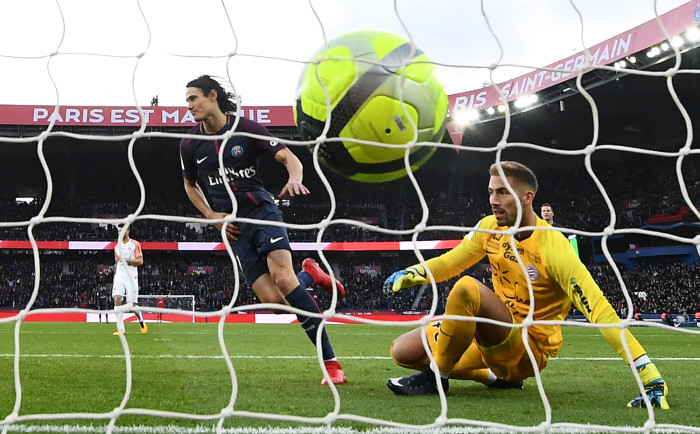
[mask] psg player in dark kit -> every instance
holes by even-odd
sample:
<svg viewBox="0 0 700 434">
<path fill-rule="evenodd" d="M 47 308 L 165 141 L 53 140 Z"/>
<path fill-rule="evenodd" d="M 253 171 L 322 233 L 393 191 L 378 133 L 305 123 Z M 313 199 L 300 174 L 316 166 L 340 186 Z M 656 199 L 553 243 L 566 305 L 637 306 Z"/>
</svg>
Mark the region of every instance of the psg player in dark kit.
<svg viewBox="0 0 700 434">
<path fill-rule="evenodd" d="M 236 114 L 236 105 L 232 100 L 234 94 L 226 92 L 218 81 L 207 75 L 203 75 L 187 83 L 186 98 L 189 111 L 198 123 L 189 133 L 204 136 L 200 138 L 185 138 L 179 143 L 185 190 L 192 203 L 208 219 L 221 219 L 232 213 L 233 205 L 224 183 L 229 184 L 237 203 L 236 217 L 282 222 L 282 214 L 270 193 L 263 186 L 259 163 L 261 157 L 271 157 L 286 167 L 289 177 L 279 196 L 309 195 L 309 191 L 303 184 L 303 167 L 300 161 L 284 144 L 277 141 L 264 126 Z M 309 312 L 320 313 L 320 309 L 307 291 L 307 287 L 317 284 L 332 295 L 333 285 L 331 278 L 310 258 L 305 259 L 300 273 L 296 274 L 293 268 L 291 250 L 286 227 L 238 222 L 226 225 L 226 235 L 233 250 L 240 262 L 244 275 L 261 302 L 287 305 Z M 346 377 L 336 358 L 324 327 L 321 340 L 324 363 L 331 381 L 335 384 L 346 383 Z M 298 314 L 299 323 L 314 344 L 321 319 Z M 266 136 L 262 139 L 238 135 L 232 136 L 226 141 L 205 136 L 222 135 L 235 127 L 235 133 L 247 133 Z M 336 279 L 335 284 L 340 296 L 346 294 L 343 286 Z M 218 156 L 223 145 L 223 174 L 220 170 Z M 216 228 L 221 229 L 223 223 L 216 223 Z M 321 384 L 328 384 L 324 377 Z"/>
</svg>

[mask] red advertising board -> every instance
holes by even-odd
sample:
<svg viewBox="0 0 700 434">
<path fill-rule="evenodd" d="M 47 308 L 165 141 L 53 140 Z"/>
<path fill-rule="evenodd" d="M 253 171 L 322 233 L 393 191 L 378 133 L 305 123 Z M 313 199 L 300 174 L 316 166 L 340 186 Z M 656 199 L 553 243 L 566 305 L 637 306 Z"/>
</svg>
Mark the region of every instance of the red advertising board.
<svg viewBox="0 0 700 434">
<path fill-rule="evenodd" d="M 145 122 L 147 126 L 156 127 L 194 126 L 196 123 L 186 107 L 142 107 L 140 112 L 138 107 L 94 106 L 36 106 L 14 105 L 0 105 L 0 124 L 7 125 L 26 125 L 47 126 L 54 120 L 56 125 L 67 126 L 133 126 L 138 127 Z M 242 107 L 238 113 L 265 126 L 294 126 L 294 121 L 292 108 L 283 106 L 255 107 Z"/>
</svg>

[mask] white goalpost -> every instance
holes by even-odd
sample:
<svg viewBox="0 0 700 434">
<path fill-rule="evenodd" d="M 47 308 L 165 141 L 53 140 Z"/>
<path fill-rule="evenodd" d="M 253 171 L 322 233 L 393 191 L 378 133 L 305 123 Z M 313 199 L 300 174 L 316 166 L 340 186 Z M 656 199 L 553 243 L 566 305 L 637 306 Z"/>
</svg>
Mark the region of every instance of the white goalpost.
<svg viewBox="0 0 700 434">
<path fill-rule="evenodd" d="M 13 406 L 0 415 L 0 434 L 17 432 L 114 433 L 127 432 L 218 433 L 356 433 L 343 423 L 356 423 L 372 434 L 417 432 L 470 433 L 501 433 L 686 432 L 700 434 L 700 426 L 659 422 L 654 409 L 633 409 L 643 416 L 642 423 L 624 421 L 624 426 L 562 421 L 548 398 L 549 384 L 536 373 L 530 384 L 541 400 L 540 422 L 532 426 L 515 426 L 451 412 L 451 402 L 473 398 L 439 391 L 439 413 L 428 425 L 363 415 L 350 371 L 347 386 L 325 385 L 330 409 L 320 417 L 302 416 L 292 404 L 289 414 L 268 414 L 262 405 L 254 411 L 239 411 L 239 380 L 248 374 L 237 370 L 240 356 L 225 345 L 224 330 L 231 315 L 246 312 L 240 305 L 243 278 L 229 244 L 205 241 L 210 250 L 226 249 L 236 279 L 221 284 L 215 271 L 192 277 L 192 287 L 178 288 L 190 294 L 138 295 L 138 303 L 148 322 L 166 322 L 173 315 L 215 323 L 221 369 L 232 378 L 225 405 L 210 414 L 132 405 L 132 366 L 149 360 L 129 343 L 148 341 L 138 333 L 117 337 L 122 353 L 103 357 L 122 360 L 126 386 L 116 408 L 86 413 L 84 404 L 54 413 L 33 412 L 25 392 L 23 366 L 31 333 L 23 333 L 33 315 L 72 313 L 98 313 L 89 305 L 49 309 L 45 305 L 61 297 L 42 278 L 53 272 L 65 279 L 74 278 L 57 264 L 50 270 L 44 265 L 61 249 L 81 251 L 83 239 L 42 240 L 34 234 L 49 227 L 64 238 L 63 225 L 107 225 L 152 221 L 208 227 L 207 219 L 163 212 L 159 206 L 170 197 L 153 199 L 148 189 L 166 169 L 136 163 L 141 143 L 152 138 L 173 140 L 173 154 L 180 139 L 192 136 L 169 128 L 195 125 L 185 106 L 185 83 L 203 73 L 232 81 L 242 114 L 266 126 L 272 113 L 281 112 L 286 126 L 293 127 L 292 113 L 299 74 L 315 50 L 334 35 L 358 29 L 388 27 L 425 51 L 444 76 L 450 105 L 443 142 L 410 142 L 407 148 L 434 147 L 439 152 L 452 152 L 445 179 L 489 169 L 471 166 L 472 161 L 500 162 L 512 155 L 539 155 L 542 173 L 557 156 L 583 171 L 604 204 L 601 229 L 589 232 L 573 226 L 560 228 L 578 250 L 586 238 L 600 238 L 600 252 L 620 286 L 626 314 L 618 328 L 622 331 L 632 326 L 649 327 L 700 338 L 700 328 L 668 327 L 655 322 L 635 323 L 632 298 L 609 245 L 627 235 L 650 237 L 683 246 L 689 255 L 700 254 L 700 235 L 621 225 L 612 192 L 618 185 L 603 185 L 591 161 L 614 154 L 621 165 L 634 165 L 639 157 L 671 161 L 676 166 L 672 179 L 658 181 L 678 190 L 686 214 L 700 221 L 699 203 L 691 197 L 700 185 L 700 179 L 687 180 L 688 168 L 700 161 L 700 153 L 695 136 L 697 95 L 678 95 L 673 80 L 700 73 L 696 66 L 680 67 L 683 53 L 700 46 L 700 7 L 696 2 L 648 0 L 627 5 L 630 15 L 645 7 L 646 15 L 625 16 L 612 5 L 596 14 L 620 18 L 619 29 L 608 20 L 594 23 L 586 0 L 552 2 L 563 18 L 552 24 L 552 16 L 524 1 L 499 9 L 494 2 L 344 0 L 339 2 L 281 0 L 253 2 L 182 0 L 107 0 L 104 12 L 90 2 L 75 3 L 47 0 L 45 5 L 0 5 L 4 22 L 24 23 L 35 35 L 0 29 L 0 40 L 42 39 L 51 46 L 29 46 L 24 53 L 11 44 L 0 44 L 0 68 L 9 75 L 0 86 L 0 119 L 32 118 L 19 132 L 0 136 L 0 146 L 36 145 L 40 171 L 47 181 L 38 214 L 0 222 L 0 230 L 21 232 L 34 265 L 30 273 L 9 276 L 13 291 L 28 274 L 36 277 L 22 304 L 0 318 L 0 324 L 13 327 L 12 348 L 1 348 L 14 389 L 0 392 L 13 397 Z M 415 198 L 416 225 L 385 226 L 369 217 L 344 217 L 336 201 L 353 197 L 353 191 L 337 190 L 320 161 L 318 146 L 303 174 L 316 177 L 325 190 L 312 192 L 327 201 L 330 212 L 309 224 L 279 223 L 289 230 L 317 231 L 313 246 L 323 268 L 329 268 L 324 249 L 334 228 L 361 229 L 394 238 L 410 248 L 417 262 L 425 263 L 422 236 L 431 230 L 467 234 L 478 220 L 447 222 L 447 214 L 473 212 L 472 203 L 452 203 L 436 212 L 431 208 L 406 153 L 404 163 Z M 78 147 L 56 151 L 51 140 L 57 138 L 121 143 L 134 179 L 112 181 L 112 190 L 120 190 L 127 181 L 138 184 L 139 196 L 130 198 L 130 207 L 86 217 L 51 201 L 63 186 L 56 182 L 58 171 L 72 170 Z M 649 147 L 599 139 L 613 121 L 601 117 L 592 89 L 628 76 L 663 82 L 677 112 L 676 146 Z M 542 106 L 554 113 L 566 111 L 566 98 L 575 94 L 586 100 L 580 116 L 591 120 L 584 146 L 566 148 L 560 139 L 574 133 L 562 124 L 551 141 L 515 140 L 514 119 Z M 432 292 L 432 306 L 421 319 L 401 323 L 343 314 L 336 293 L 319 315 L 322 327 L 336 319 L 387 327 L 421 327 L 440 317 L 437 285 L 422 285 L 414 305 Z M 166 230 L 154 250 L 171 250 L 186 255 L 196 248 Z M 295 149 L 332 141 L 327 128 L 308 141 L 280 133 L 279 141 Z M 231 303 L 205 312 L 196 305 L 214 290 L 230 295 Z M 187 274 L 180 268 L 159 264 L 160 292 L 174 287 L 167 273 Z M 570 320 L 539 322 L 598 333 L 599 325 Z M 565 38 L 566 52 L 554 52 L 539 43 Z M 27 96 L 28 102 L 3 103 L 2 95 L 19 102 L 22 90 L 36 88 L 41 94 Z M 251 309 L 276 308 L 290 314 L 305 313 L 289 306 L 248 305 Z M 173 363 L 190 359 L 193 372 L 202 355 L 175 355 Z M 157 426 L 119 424 L 148 417 L 158 420 Z M 239 427 L 240 419 L 268 422 L 269 427 Z M 662 70 L 648 69 L 663 57 L 672 63 Z M 525 335 L 533 323 L 532 312 L 519 327 Z M 682 399 L 681 384 L 671 384 L 672 398 Z M 602 27 L 608 30 L 595 41 L 588 32 Z M 288 103 L 269 103 L 281 93 L 288 93 Z M 60 166 L 47 163 L 49 153 L 59 154 Z M 644 388 L 630 364 L 630 382 Z M 0 239 L 0 254 L 16 252 Z M 407 397 L 406 404 L 421 412 L 420 402 Z M 404 221 L 383 209 L 385 221 Z M 644 119 L 620 129 L 644 128 Z M 342 362 L 347 348 L 337 348 L 337 358 Z M 675 373 L 668 376 L 679 379 L 695 373 Z M 502 234 L 514 236 L 521 227 L 517 226 Z M 488 141 L 476 144 L 490 127 Z M 93 420 L 104 424 L 104 431 L 90 424 Z M 523 273 L 531 273 L 517 254 Z M 38 24 L 26 19 L 35 12 Z M 371 192 L 373 184 L 357 184 Z M 585 393 L 597 394 L 600 384 Z M 142 274 L 149 266 L 146 252 Z M 315 356 L 323 367 L 321 349 Z M 147 197 L 157 205 L 147 209 Z M 446 202 L 458 195 L 445 193 Z M 372 142 L 378 149 L 390 146 Z"/>
<path fill-rule="evenodd" d="M 189 295 L 155 294 L 151 295 L 138 295 L 138 303 L 145 313 L 154 313 L 159 314 L 155 321 L 162 322 L 162 313 L 168 313 L 162 309 L 165 309 L 182 311 L 183 313 L 178 312 L 177 315 L 182 315 L 186 312 L 191 312 L 191 322 L 195 323 L 195 295 Z M 152 310 L 148 308 L 156 308 Z M 161 302 L 163 305 L 159 306 Z"/>
</svg>

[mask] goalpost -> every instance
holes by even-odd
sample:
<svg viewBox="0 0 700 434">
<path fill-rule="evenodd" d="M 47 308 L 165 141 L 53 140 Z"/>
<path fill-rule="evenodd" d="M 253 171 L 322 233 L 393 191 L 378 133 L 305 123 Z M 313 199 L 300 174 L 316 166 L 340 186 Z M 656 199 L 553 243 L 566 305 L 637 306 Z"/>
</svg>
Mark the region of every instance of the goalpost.
<svg viewBox="0 0 700 434">
<path fill-rule="evenodd" d="M 156 320 L 160 322 L 162 321 L 163 309 L 175 309 L 183 312 L 187 311 L 191 312 L 191 319 L 194 324 L 195 320 L 195 295 L 182 295 L 154 294 L 152 295 L 138 295 L 138 304 L 143 308 L 155 308 L 154 310 L 144 309 L 148 314 L 148 312 L 157 314 Z M 177 313 L 178 316 L 183 314 Z M 161 301 L 164 305 L 160 305 Z"/>
<path fill-rule="evenodd" d="M 452 433 L 501 432 L 655 432 L 700 432 L 700 427 L 657 422 L 653 409 L 640 410 L 645 418 L 642 422 L 622 426 L 600 425 L 594 420 L 578 423 L 556 421 L 556 408 L 552 408 L 547 396 L 548 388 L 538 374 L 534 380 L 541 399 L 543 413 L 541 422 L 533 426 L 515 426 L 479 419 L 480 414 L 456 415 L 448 412 L 452 400 L 467 400 L 468 396 L 447 396 L 440 390 L 440 412 L 429 425 L 420 425 L 412 421 L 394 421 L 389 414 L 381 419 L 346 412 L 345 402 L 356 398 L 357 389 L 329 386 L 329 412 L 319 417 L 302 416 L 292 412 L 301 410 L 292 406 L 289 414 L 268 414 L 262 404 L 253 411 L 238 410 L 238 378 L 247 374 L 236 369 L 237 361 L 230 354 L 223 337 L 226 317 L 238 311 L 234 306 L 241 288 L 240 279 L 233 282 L 233 302 L 214 312 L 195 311 L 196 295 L 140 295 L 139 302 L 146 310 L 160 315 L 158 300 L 164 300 L 163 309 L 178 309 L 180 315 L 203 317 L 219 322 L 217 337 L 221 347 L 222 370 L 228 370 L 232 384 L 229 403 L 212 414 L 201 415 L 194 410 L 142 408 L 133 405 L 132 365 L 143 362 L 131 351 L 134 340 L 143 336 L 119 337 L 123 352 L 126 387 L 116 408 L 85 411 L 85 406 L 75 406 L 53 413 L 33 413 L 27 402 L 33 397 L 24 394 L 22 368 L 25 358 L 25 340 L 32 339 L 31 334 L 21 334 L 29 315 L 89 311 L 89 308 L 37 309 L 35 303 L 46 289 L 40 281 L 45 272 L 33 232 L 44 224 L 110 224 L 150 220 L 207 225 L 206 219 L 144 212 L 147 184 L 142 175 L 160 173 L 161 167 L 143 167 L 136 164 L 137 142 L 155 138 L 170 138 L 175 144 L 186 134 L 167 132 L 167 125 L 187 126 L 188 112 L 167 109 L 184 103 L 184 83 L 201 74 L 219 75 L 233 82 L 235 92 L 243 96 L 243 114 L 263 123 L 269 121 L 269 110 L 259 108 L 266 102 L 254 99 L 264 88 L 279 92 L 283 79 L 273 74 L 277 66 L 304 65 L 314 50 L 330 37 L 325 26 L 345 20 L 347 10 L 360 7 L 364 17 L 357 20 L 370 27 L 396 25 L 395 32 L 407 35 L 420 34 L 422 39 L 410 40 L 426 50 L 436 64 L 444 67 L 445 75 L 459 75 L 476 69 L 482 73 L 476 82 L 465 83 L 464 91 L 450 89 L 448 133 L 453 143 L 420 143 L 441 150 L 456 151 L 454 161 L 478 160 L 488 155 L 492 162 L 505 160 L 504 155 L 511 151 L 569 157 L 583 167 L 605 202 L 607 220 L 601 230 L 593 232 L 564 228 L 570 236 L 601 236 L 602 252 L 620 283 L 629 312 L 621 326 L 632 326 L 633 305 L 625 284 L 608 248 L 608 240 L 615 235 L 634 233 L 670 240 L 700 252 L 700 236 L 674 235 L 653 230 L 616 226 L 616 211 L 607 191 L 592 168 L 592 156 L 607 152 L 624 153 L 626 162 L 642 156 L 673 160 L 676 165 L 675 179 L 688 212 L 700 219 L 697 203 L 690 199 L 683 165 L 689 161 L 697 162 L 700 151 L 693 144 L 693 126 L 697 121 L 689 116 L 686 105 L 694 103 L 676 94 L 673 80 L 679 76 L 697 74 L 697 68 L 680 69 L 681 49 L 676 37 L 687 38 L 688 44 L 697 44 L 690 34 L 700 20 L 700 9 L 689 3 L 677 4 L 666 17 L 656 9 L 656 1 L 644 3 L 654 10 L 655 21 L 645 23 L 644 29 L 624 33 L 604 44 L 583 39 L 589 26 L 577 6 L 586 2 L 562 2 L 568 9 L 569 19 L 560 23 L 560 28 L 549 28 L 541 39 L 557 39 L 564 27 L 577 27 L 581 48 L 562 60 L 537 57 L 529 61 L 510 59 L 511 50 L 535 56 L 547 51 L 538 46 L 508 48 L 504 52 L 500 37 L 515 23 L 528 22 L 528 28 L 518 28 L 522 33 L 533 31 L 529 6 L 514 14 L 515 5 L 504 11 L 489 10 L 489 2 L 395 2 L 381 13 L 374 11 L 385 6 L 378 2 L 349 0 L 347 5 L 295 2 L 299 16 L 286 14 L 281 7 L 271 7 L 265 2 L 183 2 L 114 2 L 95 6 L 90 2 L 79 4 L 80 9 L 109 8 L 96 15 L 106 17 L 104 38 L 93 38 L 88 32 L 100 26 L 75 24 L 86 22 L 70 2 L 56 2 L 45 8 L 22 4 L 23 10 L 3 14 L 6 22 L 27 23 L 26 16 L 52 14 L 53 19 L 43 21 L 40 25 L 24 26 L 28 32 L 41 32 L 44 25 L 52 31 L 43 38 L 54 43 L 50 48 L 18 53 L 12 44 L 0 49 L 0 59 L 11 65 L 3 69 L 16 74 L 10 82 L 15 93 L 39 87 L 35 78 L 23 83 L 22 74 L 13 69 L 24 63 L 40 75 L 46 100 L 38 102 L 56 106 L 38 107 L 32 112 L 33 122 L 28 129 L 40 129 L 35 136 L 0 137 L 0 145 L 36 145 L 36 153 L 46 178 L 47 189 L 40 212 L 28 219 L 0 221 L 0 228 L 25 231 L 32 248 L 36 279 L 30 297 L 17 313 L 0 319 L 0 324 L 14 325 L 13 351 L 3 350 L 12 360 L 12 377 L 15 390 L 12 408 L 0 416 L 0 433 L 33 432 L 36 421 L 51 424 L 38 430 L 78 433 L 100 431 L 90 421 L 102 421 L 106 432 L 240 433 L 259 432 L 352 432 L 339 424 L 351 422 L 370 426 L 379 433 L 419 432 L 428 430 Z M 60 216 L 48 212 L 58 186 L 53 183 L 57 168 L 47 164 L 48 142 L 57 136 L 106 142 L 121 140 L 129 142 L 125 152 L 140 193 L 134 208 L 117 210 L 128 217 L 121 219 L 106 217 L 76 217 L 62 207 Z M 682 142 L 673 150 L 656 150 L 616 143 L 598 143 L 601 121 L 596 103 L 589 91 L 605 82 L 631 74 L 668 83 L 668 95 L 676 104 L 681 124 L 679 136 Z M 539 104 L 565 111 L 565 98 L 573 93 L 583 95 L 588 105 L 582 116 L 591 118 L 589 144 L 576 149 L 561 149 L 555 141 L 546 144 L 512 141 L 512 120 Z M 337 217 L 336 198 L 348 192 L 335 190 L 324 173 L 315 152 L 312 165 L 304 170 L 319 176 L 329 198 L 330 214 L 306 225 L 282 224 L 288 228 L 319 231 L 314 247 L 324 262 L 325 229 L 343 225 L 398 237 L 409 235 L 417 261 L 424 260 L 417 240 L 427 231 L 449 231 L 462 234 L 474 229 L 469 221 L 454 225 L 438 223 L 427 223 L 434 216 L 427 203 L 417 176 L 408 171 L 420 208 L 420 222 L 409 228 L 383 227 L 376 223 Z M 334 296 L 327 311 L 323 312 L 321 327 L 337 318 L 387 327 L 424 326 L 437 316 L 435 301 L 426 317 L 413 322 L 396 324 L 344 315 L 337 310 L 338 299 Z M 652 72 L 621 63 L 640 55 L 664 56 L 678 61 L 663 71 Z M 54 75 L 59 69 L 97 71 L 90 62 L 106 58 L 110 62 L 97 79 L 81 75 L 81 81 L 64 78 L 54 81 Z M 492 120 L 499 122 L 498 139 L 483 146 L 472 146 L 467 139 L 476 137 L 480 130 L 473 125 Z M 270 423 L 288 423 L 289 427 L 238 428 L 236 418 L 249 418 Z M 156 418 L 160 426 L 118 426 L 123 419 Z M 144 88 L 147 74 L 157 76 L 147 85 L 178 89 L 179 96 L 170 100 L 156 88 Z M 269 34 L 277 43 L 262 47 L 258 53 L 249 43 L 262 40 Z M 107 88 L 117 94 L 133 96 L 132 104 L 108 99 Z M 307 54 L 292 58 L 284 51 L 300 45 L 309 47 Z M 0 34 L 0 40 L 32 40 L 32 34 Z M 441 35 L 439 44 L 427 49 L 423 43 L 429 33 Z M 114 130 L 112 136 L 94 133 L 90 128 L 101 123 Z M 478 34 L 469 40 L 458 39 L 459 32 L 478 27 Z M 255 70 L 258 79 L 266 80 L 265 84 L 237 74 L 247 69 Z M 461 56 L 456 60 L 444 57 L 437 50 L 445 47 Z M 278 139 L 290 146 L 307 146 L 312 143 L 298 143 L 286 136 Z M 490 52 L 482 61 L 473 61 L 470 55 L 482 50 Z M 595 325 L 566 321 L 566 326 L 596 329 Z M 227 44 L 220 51 L 207 44 L 213 40 L 222 40 Z M 510 21 L 491 27 L 495 17 L 508 15 Z M 668 327 L 675 332 L 700 336 L 699 331 Z M 533 94 L 549 95 L 548 103 L 536 102 Z M 345 22 L 331 29 L 340 33 L 350 30 Z M 228 250 L 236 276 L 240 278 L 233 254 Z M 119 42 L 108 52 L 104 40 Z M 418 401 L 407 399 L 405 405 L 420 408 Z M 183 421 L 202 424 L 194 428 L 181 426 Z M 76 98 L 71 93 L 84 89 L 91 91 Z M 637 326 L 663 328 L 658 324 L 646 322 Z M 113 188 L 118 189 L 125 180 L 112 180 Z M 79 421 L 76 425 L 62 425 L 64 420 Z M 433 300 L 439 299 L 437 289 L 433 284 Z M 302 393 L 316 393 L 315 384 Z M 76 158 L 66 150 L 68 164 Z M 585 393 L 597 394 L 600 384 Z M 293 74 L 290 85 L 293 89 L 298 77 Z M 432 9 L 440 9 L 441 15 L 433 17 Z M 294 314 L 293 309 L 282 305 L 281 309 Z M 270 384 L 252 386 L 269 390 Z M 343 360 L 343 349 L 338 349 L 338 359 Z M 608 17 L 625 15 L 607 11 Z M 95 105 L 111 107 L 108 113 Z M 196 39 L 197 45 L 189 45 L 189 38 Z M 278 28 L 286 29 L 286 33 L 274 33 Z M 353 381 L 353 372 L 348 372 L 349 382 Z M 459 30 L 442 36 L 454 27 Z M 318 136 L 318 142 L 328 139 L 324 136 Z M 269 47 L 277 44 L 281 52 Z M 453 17 L 457 22 L 442 22 Z M 151 69 L 165 59 L 164 65 Z M 144 362 L 138 368 L 148 369 Z M 319 365 L 323 365 L 319 349 Z M 509 70 L 508 76 L 498 74 Z M 77 105 L 66 109 L 65 104 Z"/>
</svg>

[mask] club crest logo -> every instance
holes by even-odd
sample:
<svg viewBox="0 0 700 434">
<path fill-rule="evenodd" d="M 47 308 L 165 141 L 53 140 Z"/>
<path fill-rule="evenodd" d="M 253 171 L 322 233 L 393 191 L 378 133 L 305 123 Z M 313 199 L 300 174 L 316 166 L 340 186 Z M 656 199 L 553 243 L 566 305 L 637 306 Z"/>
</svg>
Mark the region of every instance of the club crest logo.
<svg viewBox="0 0 700 434">
<path fill-rule="evenodd" d="M 693 22 L 697 23 L 700 22 L 700 1 L 695 7 L 692 14 L 692 18 Z"/>
<path fill-rule="evenodd" d="M 237 145 L 232 148 L 231 153 L 232 156 L 237 158 L 243 155 L 243 150 L 242 146 L 238 145 Z"/>
<path fill-rule="evenodd" d="M 528 264 L 526 268 L 527 274 L 531 281 L 535 281 L 539 276 L 538 269 L 537 271 L 536 267 L 531 264 Z"/>
</svg>

